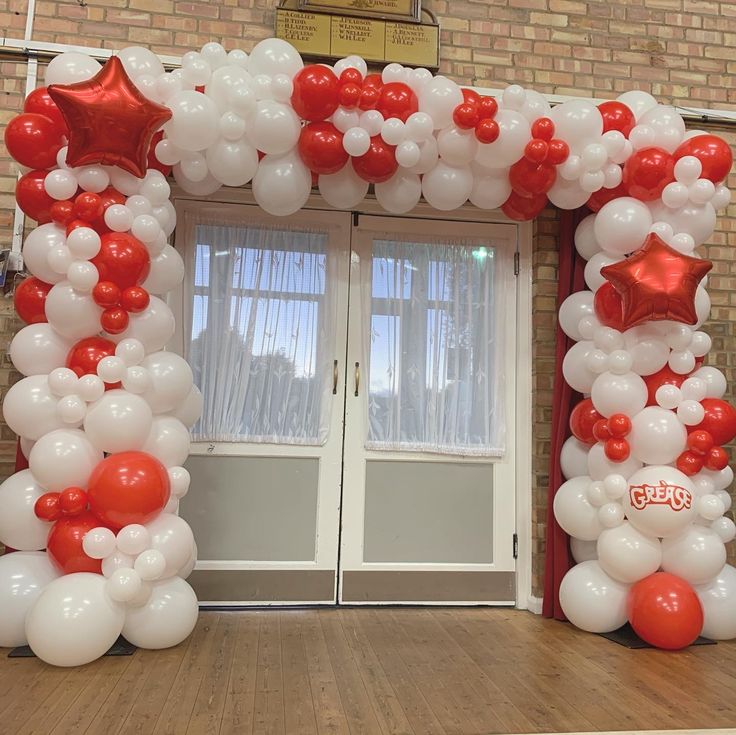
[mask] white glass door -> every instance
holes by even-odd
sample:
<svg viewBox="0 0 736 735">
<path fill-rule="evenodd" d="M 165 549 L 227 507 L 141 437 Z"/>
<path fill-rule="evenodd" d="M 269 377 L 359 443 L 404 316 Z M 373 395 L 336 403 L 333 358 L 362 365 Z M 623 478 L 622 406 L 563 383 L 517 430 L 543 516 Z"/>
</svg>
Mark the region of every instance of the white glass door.
<svg viewBox="0 0 736 735">
<path fill-rule="evenodd" d="M 347 603 L 511 603 L 515 601 L 514 529 L 515 281 L 513 273 L 516 227 L 503 225 L 489 225 L 361 216 L 353 235 L 350 304 L 339 601 Z"/>
</svg>

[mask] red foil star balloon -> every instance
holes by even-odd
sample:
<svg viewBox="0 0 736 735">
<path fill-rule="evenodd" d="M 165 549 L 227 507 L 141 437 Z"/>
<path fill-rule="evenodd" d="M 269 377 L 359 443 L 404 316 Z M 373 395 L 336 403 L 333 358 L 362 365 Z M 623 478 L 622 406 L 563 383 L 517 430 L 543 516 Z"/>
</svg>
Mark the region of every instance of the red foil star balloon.
<svg viewBox="0 0 736 735">
<path fill-rule="evenodd" d="M 97 75 L 89 80 L 69 85 L 51 85 L 48 89 L 49 94 L 61 111 L 70 131 L 67 158 L 69 166 L 97 164 L 115 165 L 140 178 L 146 174 L 148 153 L 154 133 L 171 117 L 171 110 L 147 99 L 135 86 L 127 75 L 119 58 L 111 57 Z"/>
<path fill-rule="evenodd" d="M 712 267 L 711 262 L 682 254 L 669 246 L 655 234 L 651 233 L 640 250 L 626 260 L 601 268 L 601 273 L 613 286 L 622 297 L 623 307 L 623 330 L 648 321 L 672 320 L 692 325 L 698 322 L 695 307 L 695 295 L 699 283 Z"/>
</svg>

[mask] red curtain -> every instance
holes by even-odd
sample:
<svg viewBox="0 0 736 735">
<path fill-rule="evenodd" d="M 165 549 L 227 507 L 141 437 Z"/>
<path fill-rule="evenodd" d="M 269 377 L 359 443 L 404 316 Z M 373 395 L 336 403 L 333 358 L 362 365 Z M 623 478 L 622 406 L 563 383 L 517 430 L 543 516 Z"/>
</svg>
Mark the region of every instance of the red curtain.
<svg viewBox="0 0 736 735">
<path fill-rule="evenodd" d="M 28 468 L 28 461 L 21 449 L 20 440 L 18 440 L 17 443 L 16 450 L 15 471 L 18 472 Z"/>
<path fill-rule="evenodd" d="M 571 560 L 568 537 L 555 520 L 553 510 L 553 500 L 558 489 L 564 481 L 560 465 L 560 451 L 566 439 L 570 436 L 569 417 L 572 409 L 582 397 L 565 382 L 562 372 L 562 363 L 566 353 L 573 344 L 558 325 L 556 335 L 555 364 L 547 514 L 543 616 L 566 620 L 559 602 L 559 590 L 562 579 L 571 566 Z M 584 273 L 585 262 L 576 251 L 574 243 L 575 230 L 580 221 L 589 214 L 587 209 L 560 212 L 559 259 L 559 273 L 557 303 L 557 309 L 569 295 L 585 288 Z"/>
</svg>

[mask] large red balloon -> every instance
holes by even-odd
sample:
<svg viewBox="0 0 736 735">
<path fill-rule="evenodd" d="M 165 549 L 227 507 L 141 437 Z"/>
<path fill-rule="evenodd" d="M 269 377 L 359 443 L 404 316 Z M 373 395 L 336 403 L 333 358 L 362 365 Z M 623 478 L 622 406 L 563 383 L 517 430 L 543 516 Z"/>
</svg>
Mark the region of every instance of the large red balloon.
<svg viewBox="0 0 736 735">
<path fill-rule="evenodd" d="M 61 518 L 55 522 L 49 534 L 47 545 L 47 550 L 54 564 L 65 574 L 80 572 L 87 572 L 101 574 L 101 560 L 89 557 L 84 551 L 82 546 L 84 535 L 89 531 L 94 528 L 106 525 L 91 513 L 86 511 L 79 515 Z"/>
<path fill-rule="evenodd" d="M 102 235 L 100 252 L 90 261 L 97 267 L 101 281 L 108 281 L 123 289 L 140 284 L 148 275 L 150 268 L 150 256 L 147 249 L 138 239 L 127 233 L 111 232 Z"/>
<path fill-rule="evenodd" d="M 332 174 L 341 170 L 346 164 L 349 157 L 343 146 L 343 135 L 331 122 L 312 122 L 302 129 L 299 140 L 298 147 L 301 158 L 307 167 L 313 172 L 319 174 Z"/>
<path fill-rule="evenodd" d="M 90 374 L 96 375 L 98 363 L 105 357 L 110 357 L 115 355 L 116 344 L 109 340 L 101 337 L 89 337 L 78 341 L 72 348 L 67 356 L 66 363 L 66 367 L 74 371 L 78 377 Z"/>
<path fill-rule="evenodd" d="M 736 437 L 736 409 L 729 403 L 721 399 L 711 398 L 705 398 L 701 402 L 705 412 L 705 417 L 701 423 L 692 427 L 688 427 L 690 431 L 702 430 L 708 432 L 711 436 L 715 445 L 722 446 L 727 444 Z"/>
<path fill-rule="evenodd" d="M 615 329 L 621 331 L 623 330 L 623 311 L 622 298 L 610 282 L 606 282 L 595 292 L 594 299 L 594 307 L 595 313 L 599 321 L 604 325 Z"/>
<path fill-rule="evenodd" d="M 59 127 L 49 118 L 43 115 L 31 113 L 23 113 L 11 119 L 5 130 L 4 141 L 9 154 L 22 165 L 32 169 L 47 169 L 56 167 L 56 157 L 63 144 L 63 134 Z"/>
<path fill-rule="evenodd" d="M 657 404 L 655 396 L 657 389 L 663 385 L 672 385 L 679 388 L 688 376 L 676 373 L 666 364 L 662 369 L 650 375 L 641 377 L 647 385 L 648 395 L 647 406 L 656 406 Z"/>
<path fill-rule="evenodd" d="M 398 168 L 398 164 L 395 157 L 395 147 L 385 143 L 379 134 L 371 138 L 370 148 L 364 155 L 352 158 L 352 165 L 358 176 L 371 183 L 379 183 L 384 182 L 391 178 Z"/>
<path fill-rule="evenodd" d="M 143 524 L 151 520 L 163 509 L 170 497 L 170 483 L 167 471 L 163 464 L 151 455 L 136 451 L 129 451 L 108 456 L 96 466 L 90 477 L 88 485 L 88 496 L 92 513 L 115 531 L 131 523 Z"/>
<path fill-rule="evenodd" d="M 636 124 L 636 119 L 631 109 L 626 105 L 618 101 L 612 100 L 599 104 L 598 108 L 603 119 L 603 131 L 606 132 L 613 130 L 619 131 L 627 138 L 632 129 Z"/>
<path fill-rule="evenodd" d="M 509 218 L 518 221 L 527 221 L 533 219 L 544 209 L 547 204 L 547 198 L 546 193 L 529 198 L 521 196 L 517 192 L 513 191 L 501 208 L 502 210 Z"/>
<path fill-rule="evenodd" d="M 68 137 L 68 129 L 63 116 L 60 110 L 49 94 L 47 87 L 39 87 L 31 92 L 26 98 L 24 104 L 24 112 L 43 115 L 51 119 L 61 132 Z"/>
<path fill-rule="evenodd" d="M 149 151 L 154 134 L 172 115 L 171 110 L 146 98 L 130 80 L 119 57 L 113 55 L 95 76 L 88 80 L 68 85 L 50 85 L 49 95 L 60 109 L 69 129 L 67 163 L 72 167 L 99 163 L 118 166 L 137 177 L 144 177 L 147 169 Z"/>
<path fill-rule="evenodd" d="M 293 91 L 291 99 L 292 106 L 298 115 L 302 118 L 309 121 L 321 121 L 330 117 L 336 110 L 339 105 L 339 81 L 333 71 L 324 65 L 309 65 L 300 70 L 293 79 Z"/>
<path fill-rule="evenodd" d="M 696 136 L 685 141 L 675 150 L 674 157 L 676 161 L 685 156 L 694 156 L 700 160 L 703 168 L 701 177 L 708 179 L 715 183 L 723 181 L 729 174 L 733 161 L 733 156 L 730 145 L 716 135 L 705 134 Z"/>
<path fill-rule="evenodd" d="M 16 287 L 14 294 L 14 302 L 16 310 L 21 319 L 28 324 L 47 322 L 45 311 L 45 304 L 47 296 L 53 285 L 44 282 L 34 277 L 28 277 Z"/>
<path fill-rule="evenodd" d="M 623 171 L 623 183 L 631 196 L 643 201 L 653 201 L 660 198 L 663 190 L 668 184 L 674 181 L 674 167 L 675 161 L 671 154 L 663 149 L 655 147 L 650 147 L 635 151 L 626 162 Z"/>
<path fill-rule="evenodd" d="M 555 167 L 545 163 L 537 163 L 524 158 L 512 165 L 509 171 L 509 180 L 514 191 L 522 197 L 531 198 L 546 194 L 555 183 L 557 176 Z"/>
<path fill-rule="evenodd" d="M 594 407 L 591 398 L 585 398 L 578 403 L 573 409 L 570 415 L 569 424 L 573 435 L 580 441 L 586 444 L 592 444 L 596 443 L 596 439 L 593 433 L 593 428 L 596 423 L 604 418 Z"/>
<path fill-rule="evenodd" d="M 681 578 L 665 572 L 657 572 L 631 586 L 627 602 L 628 617 L 632 627 L 639 637 L 656 648 L 676 650 L 689 646 L 699 636 L 703 626 L 703 610 L 697 595 L 691 585 Z"/>
<path fill-rule="evenodd" d="M 397 118 L 405 123 L 410 115 L 418 111 L 418 100 L 417 96 L 409 86 L 401 82 L 391 82 L 381 86 L 379 99 L 375 109 L 376 109 L 383 115 L 384 119 Z"/>
<path fill-rule="evenodd" d="M 25 174 L 18 180 L 15 191 L 17 204 L 26 215 L 35 220 L 40 224 L 51 222 L 51 208 L 55 202 L 45 191 L 44 182 L 48 172 L 44 170 L 34 170 Z"/>
</svg>

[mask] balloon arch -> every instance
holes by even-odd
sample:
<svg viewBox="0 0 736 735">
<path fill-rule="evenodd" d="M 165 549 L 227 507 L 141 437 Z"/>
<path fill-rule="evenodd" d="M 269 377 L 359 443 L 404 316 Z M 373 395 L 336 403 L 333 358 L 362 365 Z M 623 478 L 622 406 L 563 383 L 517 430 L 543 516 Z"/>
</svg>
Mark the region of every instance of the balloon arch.
<svg viewBox="0 0 736 735">
<path fill-rule="evenodd" d="M 364 60 L 353 55 L 330 66 L 305 65 L 295 49 L 280 39 L 263 40 L 249 54 L 213 43 L 183 56 L 181 68 L 168 72 L 150 50 L 129 47 L 103 65 L 80 53 L 63 53 L 47 66 L 44 86 L 32 92 L 5 131 L 6 148 L 25 172 L 16 187 L 17 204 L 38 226 L 24 239 L 23 258 L 30 276 L 15 289 L 16 311 L 27 324 L 9 346 L 14 365 L 25 376 L 8 391 L 3 408 L 6 423 L 18 435 L 29 466 L 0 485 L 0 541 L 17 552 L 0 557 L 0 647 L 27 643 L 42 660 L 61 666 L 81 665 L 104 654 L 121 633 L 137 646 L 163 649 L 187 638 L 197 620 L 197 597 L 185 580 L 196 561 L 193 531 L 178 515 L 179 500 L 188 490 L 189 428 L 198 420 L 203 402 L 185 360 L 163 349 L 174 333 L 174 316 L 161 297 L 184 279 L 182 258 L 167 242 L 176 225 L 167 175 L 189 193 L 206 196 L 223 186 L 251 185 L 255 199 L 268 213 L 287 216 L 303 207 L 315 185 L 329 205 L 346 210 L 358 206 L 373 183 L 378 202 L 391 213 L 409 212 L 422 197 L 438 210 L 453 210 L 468 201 L 483 209 L 501 208 L 512 220 L 531 220 L 550 202 L 566 210 L 587 205 L 595 213 L 583 220 L 574 236 L 589 289 L 571 295 L 560 307 L 560 325 L 575 343 L 563 364 L 569 386 L 587 396 L 575 407 L 561 461 L 566 480 L 554 499 L 555 518 L 571 538 L 576 565 L 561 582 L 560 597 L 565 614 L 580 629 L 611 632 L 629 620 L 642 637 L 659 647 L 685 647 L 700 633 L 716 638 L 736 637 L 736 569 L 726 564 L 725 544 L 736 536 L 727 490 L 733 478 L 723 446 L 736 436 L 736 410 L 722 399 L 727 381 L 717 368 L 701 366 L 712 341 L 700 328 L 711 308 L 704 280 L 712 264 L 694 253 L 713 233 L 717 210 L 727 206 L 731 150 L 723 140 L 700 131 L 687 131 L 679 113 L 638 90 L 597 106 L 581 99 L 551 108 L 542 95 L 512 84 L 497 101 L 427 71 L 390 64 L 379 74 L 369 74 Z M 663 596 L 677 597 L 678 605 L 662 607 Z"/>
</svg>

